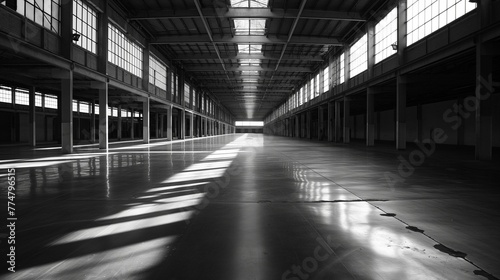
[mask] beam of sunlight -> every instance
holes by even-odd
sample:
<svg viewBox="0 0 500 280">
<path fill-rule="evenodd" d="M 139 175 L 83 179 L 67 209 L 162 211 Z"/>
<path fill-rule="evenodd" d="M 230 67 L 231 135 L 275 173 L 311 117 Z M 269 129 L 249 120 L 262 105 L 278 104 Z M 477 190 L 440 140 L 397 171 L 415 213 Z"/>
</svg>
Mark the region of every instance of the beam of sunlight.
<svg viewBox="0 0 500 280">
<path fill-rule="evenodd" d="M 50 243 L 51 246 L 58 245 L 87 240 L 128 232 L 140 229 L 141 230 L 187 220 L 193 213 L 193 211 L 185 211 L 183 212 L 173 213 L 150 218 L 146 218 L 138 220 L 129 221 L 94 227 L 89 229 L 78 230 L 71 233 Z"/>
</svg>

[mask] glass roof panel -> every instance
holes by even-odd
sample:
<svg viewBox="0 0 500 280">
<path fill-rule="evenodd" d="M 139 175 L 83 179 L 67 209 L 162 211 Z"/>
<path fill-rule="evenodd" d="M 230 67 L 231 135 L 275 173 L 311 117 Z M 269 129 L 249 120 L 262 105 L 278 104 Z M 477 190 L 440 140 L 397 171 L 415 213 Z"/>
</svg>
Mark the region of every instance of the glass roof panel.
<svg viewBox="0 0 500 280">
<path fill-rule="evenodd" d="M 231 0 L 231 6 L 234 8 L 266 8 L 268 5 L 268 0 Z"/>
</svg>

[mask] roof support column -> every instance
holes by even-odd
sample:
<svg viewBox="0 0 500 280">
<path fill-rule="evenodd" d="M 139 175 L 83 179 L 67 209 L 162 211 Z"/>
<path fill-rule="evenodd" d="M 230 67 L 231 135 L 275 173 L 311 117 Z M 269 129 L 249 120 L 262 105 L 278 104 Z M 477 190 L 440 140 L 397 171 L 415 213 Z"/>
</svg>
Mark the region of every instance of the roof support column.
<svg viewBox="0 0 500 280">
<path fill-rule="evenodd" d="M 150 99 L 148 96 L 143 103 L 143 143 L 148 144 L 150 143 Z"/>
<path fill-rule="evenodd" d="M 336 143 L 340 143 L 341 142 L 342 134 L 341 114 L 341 101 L 335 101 L 334 103 L 335 107 L 334 112 L 335 115 L 334 120 L 334 140 Z"/>
<path fill-rule="evenodd" d="M 90 101 L 91 111 L 90 130 L 91 130 L 90 135 L 90 139 L 91 143 L 95 143 L 96 137 L 96 128 L 95 124 L 96 120 L 95 103 L 95 99 L 92 98 L 91 103 Z"/>
<path fill-rule="evenodd" d="M 99 95 L 99 149 L 108 149 L 108 112 L 108 83 L 102 83 L 102 87 L 98 89 Z"/>
<path fill-rule="evenodd" d="M 374 146 L 375 132 L 375 124 L 374 103 L 375 91 L 372 87 L 368 87 L 367 90 L 367 97 L 366 114 L 367 118 L 366 123 L 366 146 Z"/>
<path fill-rule="evenodd" d="M 396 105 L 396 147 L 398 150 L 402 150 L 406 149 L 406 110 L 407 88 L 407 77 L 402 75 L 398 74 L 397 79 Z"/>
<path fill-rule="evenodd" d="M 173 140 L 172 133 L 172 116 L 173 106 L 170 105 L 167 110 L 167 140 L 168 138 L 171 142 Z"/>
<path fill-rule="evenodd" d="M 29 136 L 29 140 L 30 146 L 35 147 L 36 147 L 36 110 L 35 97 L 36 95 L 35 90 L 35 86 L 34 88 L 33 86 L 29 88 Z"/>
<path fill-rule="evenodd" d="M 73 102 L 73 70 L 66 71 L 63 73 L 63 77 L 61 81 L 61 136 L 62 152 L 68 154 L 73 153 L 73 112 L 72 108 Z"/>
<path fill-rule="evenodd" d="M 135 111 L 132 107 L 131 109 L 131 127 L 130 132 L 132 141 L 135 137 Z"/>
<path fill-rule="evenodd" d="M 328 116 L 327 129 L 328 141 L 330 142 L 334 141 L 334 109 L 335 103 L 333 102 L 328 102 L 328 113 L 327 111 Z"/>
<path fill-rule="evenodd" d="M 493 77 L 492 52 L 495 48 L 492 43 L 484 42 L 480 36 L 476 44 L 476 86 L 475 97 L 471 100 L 464 100 L 464 104 L 468 107 L 470 103 L 475 103 L 476 114 L 475 115 L 475 158 L 478 160 L 492 160 L 492 111 L 493 109 L 491 99 L 491 95 L 494 91 L 493 83 Z M 491 0 L 482 0 L 478 2 L 478 9 L 480 24 L 481 28 L 490 25 L 492 18 L 491 11 L 493 10 L 491 6 Z"/>
<path fill-rule="evenodd" d="M 350 143 L 350 100 L 348 97 L 344 97 L 344 116 L 343 121 L 344 121 L 343 125 L 344 129 L 343 139 L 343 143 L 346 144 Z"/>
<path fill-rule="evenodd" d="M 122 138 L 122 116 L 121 109 L 122 109 L 121 105 L 118 105 L 117 111 L 118 109 L 117 128 L 117 138 L 119 142 Z"/>
</svg>

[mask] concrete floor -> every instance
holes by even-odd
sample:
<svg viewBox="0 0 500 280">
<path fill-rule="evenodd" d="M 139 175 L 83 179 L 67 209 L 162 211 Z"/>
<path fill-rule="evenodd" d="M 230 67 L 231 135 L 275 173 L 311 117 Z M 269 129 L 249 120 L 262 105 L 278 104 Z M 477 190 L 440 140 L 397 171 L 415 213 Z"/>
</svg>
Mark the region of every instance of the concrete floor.
<svg viewBox="0 0 500 280">
<path fill-rule="evenodd" d="M 475 162 L 472 150 L 459 151 L 441 146 L 421 154 L 418 147 L 410 147 L 400 155 L 391 145 L 367 148 L 360 144 L 343 145 L 253 134 L 238 134 L 175 142 L 157 142 L 149 145 L 113 144 L 107 154 L 93 147 L 80 147 L 74 155 L 61 155 L 58 150 L 16 148 L 0 149 L 0 169 L 16 168 L 16 273 L 3 270 L 2 279 L 291 279 L 495 279 L 500 276 L 500 213 L 497 209 L 500 198 L 500 166 L 499 162 Z M 2 252 L 7 252 L 5 228 L 1 236 Z M 5 170 L 0 178 L 7 185 L 7 175 Z M 2 188 L 2 200 L 6 197 L 6 188 Z"/>
</svg>

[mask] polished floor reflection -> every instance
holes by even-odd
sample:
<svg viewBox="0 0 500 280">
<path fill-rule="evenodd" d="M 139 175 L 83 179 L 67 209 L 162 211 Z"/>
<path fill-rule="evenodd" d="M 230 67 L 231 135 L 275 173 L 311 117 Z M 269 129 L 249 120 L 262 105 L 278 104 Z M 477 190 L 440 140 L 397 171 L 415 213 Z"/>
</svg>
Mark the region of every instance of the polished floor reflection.
<svg viewBox="0 0 500 280">
<path fill-rule="evenodd" d="M 390 147 L 367 148 L 354 144 L 350 146 L 252 134 L 237 134 L 184 141 L 111 145 L 107 153 L 90 146 L 78 148 L 74 155 L 61 155 L 57 149 L 36 149 L 16 148 L 0 149 L 0 168 L 16 168 L 16 206 L 18 220 L 16 226 L 16 273 L 2 271 L 1 279 L 295 279 L 495 279 L 500 276 L 499 214 L 498 210 L 500 169 L 498 162 L 476 162 L 466 153 L 440 148 L 410 173 L 400 167 L 401 159 L 411 155 L 412 148 L 400 155 Z M 0 231 L 2 253 L 7 250 L 5 231 Z M 2 172 L 0 179 L 7 183 L 6 172 Z M 6 197 L 6 189 L 2 188 L 2 197 Z"/>
</svg>

